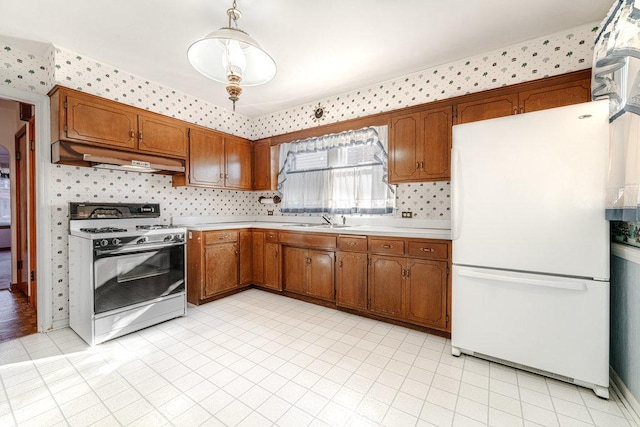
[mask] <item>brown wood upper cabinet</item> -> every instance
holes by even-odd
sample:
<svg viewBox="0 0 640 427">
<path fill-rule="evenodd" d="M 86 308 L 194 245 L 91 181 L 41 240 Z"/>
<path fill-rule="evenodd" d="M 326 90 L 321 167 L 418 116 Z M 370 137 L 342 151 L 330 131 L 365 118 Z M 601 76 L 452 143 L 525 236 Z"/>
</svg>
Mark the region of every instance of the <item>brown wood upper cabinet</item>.
<svg viewBox="0 0 640 427">
<path fill-rule="evenodd" d="M 52 129 L 53 142 L 59 140 L 83 143 L 132 151 L 158 154 L 168 157 L 186 158 L 187 154 L 188 140 L 188 129 L 185 123 L 179 120 L 146 111 L 92 95 L 59 86 L 51 93 Z"/>
<path fill-rule="evenodd" d="M 244 139 L 223 134 L 219 132 L 200 128 L 190 128 L 189 157 L 186 175 L 173 175 L 173 186 L 179 186 L 186 185 L 251 190 L 251 179 L 252 149 L 251 142 Z"/>
<path fill-rule="evenodd" d="M 389 143 L 389 183 L 395 183 L 450 179 L 450 164 L 451 134 L 453 115 L 453 106 L 440 107 L 407 114 L 392 115 Z"/>
<path fill-rule="evenodd" d="M 590 79 L 582 79 L 553 85 L 547 85 L 492 97 L 487 97 L 457 104 L 456 124 L 460 124 L 518 114 L 591 101 Z"/>
<path fill-rule="evenodd" d="M 277 156 L 278 146 L 271 147 L 270 138 L 253 142 L 253 190 L 275 190 L 277 186 Z"/>
</svg>

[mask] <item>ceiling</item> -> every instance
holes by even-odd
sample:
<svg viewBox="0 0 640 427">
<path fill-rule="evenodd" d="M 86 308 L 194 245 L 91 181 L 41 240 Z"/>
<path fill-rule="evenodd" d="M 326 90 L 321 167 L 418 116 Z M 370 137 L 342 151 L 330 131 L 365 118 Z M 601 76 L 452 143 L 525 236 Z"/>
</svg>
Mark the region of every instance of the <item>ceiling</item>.
<svg viewBox="0 0 640 427">
<path fill-rule="evenodd" d="M 251 117 L 257 117 L 404 75 L 409 73 L 592 22 L 601 22 L 612 4 L 613 0 L 538 0 L 532 1 L 490 0 L 237 0 L 238 8 L 243 14 L 238 26 L 254 37 L 276 61 L 278 72 L 273 81 L 261 86 L 245 87 L 236 108 L 238 113 Z M 224 86 L 202 76 L 190 66 L 185 53 L 189 45 L 214 30 L 227 25 L 226 12 L 233 0 L 111 0 L 107 2 L 80 0 L 22 0 L 3 3 L 0 19 L 0 35 L 29 40 L 28 52 L 32 53 L 46 45 L 31 42 L 49 43 L 118 67 L 147 79 L 226 108 L 231 108 Z"/>
</svg>

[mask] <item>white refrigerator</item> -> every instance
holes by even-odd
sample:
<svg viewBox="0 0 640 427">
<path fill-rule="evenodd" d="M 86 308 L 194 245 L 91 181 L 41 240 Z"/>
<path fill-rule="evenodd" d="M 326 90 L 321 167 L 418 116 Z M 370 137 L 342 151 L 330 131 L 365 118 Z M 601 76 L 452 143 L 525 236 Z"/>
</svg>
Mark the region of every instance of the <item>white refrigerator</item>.
<svg viewBox="0 0 640 427">
<path fill-rule="evenodd" d="M 593 389 L 598 396 L 609 398 L 609 226 L 605 218 L 605 195 L 609 142 L 608 119 L 608 101 L 599 101 L 454 126 L 452 158 L 452 225 L 453 247 L 452 304 L 452 351 L 454 355 L 469 354 L 517 367 Z"/>
</svg>

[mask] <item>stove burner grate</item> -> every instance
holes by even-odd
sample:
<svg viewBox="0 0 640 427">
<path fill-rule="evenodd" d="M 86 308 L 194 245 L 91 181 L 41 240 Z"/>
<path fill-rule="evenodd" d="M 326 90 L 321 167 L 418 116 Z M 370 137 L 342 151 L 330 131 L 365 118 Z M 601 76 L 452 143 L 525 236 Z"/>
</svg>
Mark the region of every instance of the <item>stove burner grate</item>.
<svg viewBox="0 0 640 427">
<path fill-rule="evenodd" d="M 138 230 L 153 230 L 164 229 L 175 228 L 175 227 L 168 225 L 156 224 L 152 224 L 154 225 L 137 225 L 136 228 Z"/>
<path fill-rule="evenodd" d="M 81 228 L 80 231 L 94 234 L 97 233 L 104 233 L 121 232 L 125 232 L 128 230 L 127 229 L 115 227 L 105 227 L 97 228 L 99 227 L 96 227 L 92 228 Z"/>
</svg>

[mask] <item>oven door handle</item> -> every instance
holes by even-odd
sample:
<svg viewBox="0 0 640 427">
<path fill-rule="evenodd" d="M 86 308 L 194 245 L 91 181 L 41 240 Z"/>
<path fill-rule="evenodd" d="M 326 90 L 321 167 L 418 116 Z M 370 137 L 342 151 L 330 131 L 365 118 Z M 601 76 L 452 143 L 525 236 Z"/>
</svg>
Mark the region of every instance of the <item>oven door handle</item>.
<svg viewBox="0 0 640 427">
<path fill-rule="evenodd" d="M 145 245 L 137 246 L 133 246 L 112 250 L 107 250 L 95 249 L 95 256 L 111 255 L 115 255 L 128 253 L 135 252 L 142 252 L 150 250 L 160 249 L 184 245 L 184 242 L 176 242 L 174 243 L 165 243 Z"/>
</svg>

